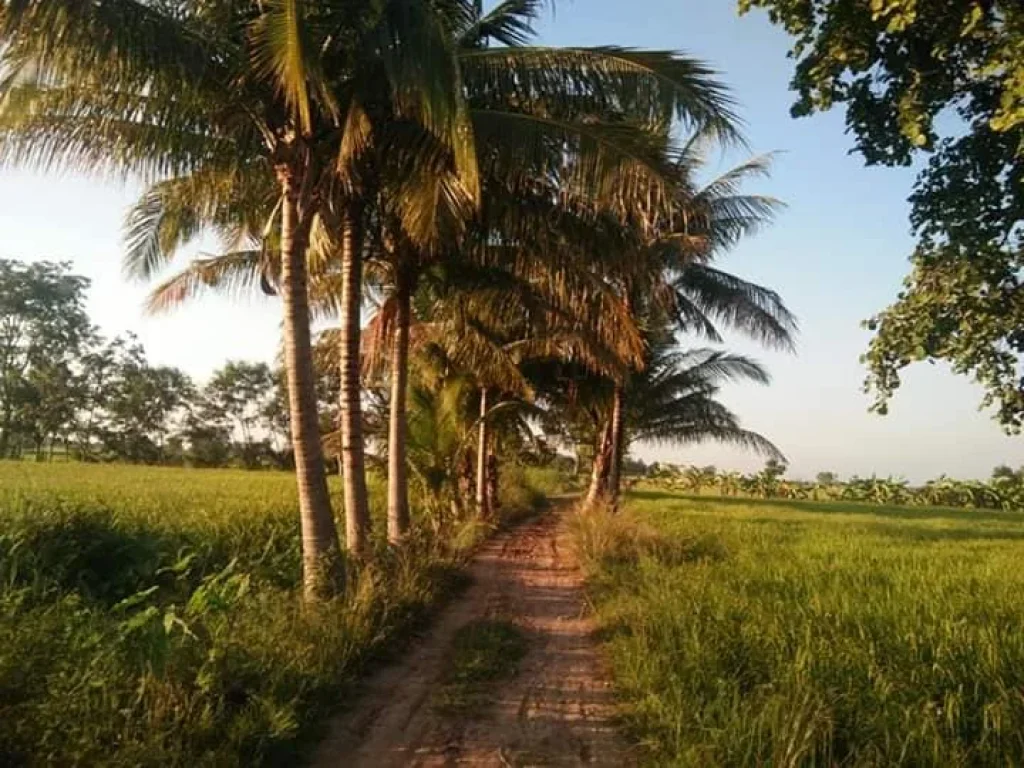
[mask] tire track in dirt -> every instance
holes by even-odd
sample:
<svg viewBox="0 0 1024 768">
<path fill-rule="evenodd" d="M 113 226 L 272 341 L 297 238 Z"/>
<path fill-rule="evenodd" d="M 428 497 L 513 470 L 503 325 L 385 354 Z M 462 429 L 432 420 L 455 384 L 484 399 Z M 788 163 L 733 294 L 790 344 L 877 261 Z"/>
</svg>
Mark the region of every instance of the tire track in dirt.
<svg viewBox="0 0 1024 768">
<path fill-rule="evenodd" d="M 565 526 L 566 506 L 501 534 L 487 542 L 471 563 L 472 586 L 441 613 L 425 636 L 398 662 L 370 678 L 356 708 L 338 719 L 313 759 L 315 768 L 375 768 L 463 766 L 630 766 L 636 762 L 614 729 L 615 699 L 593 636 L 594 622 L 585 614 L 582 577 Z M 455 633 L 471 621 L 496 617 L 516 623 L 525 633 L 530 647 L 513 678 L 498 683 L 486 710 L 465 718 L 439 714 L 432 697 L 440 687 Z"/>
</svg>

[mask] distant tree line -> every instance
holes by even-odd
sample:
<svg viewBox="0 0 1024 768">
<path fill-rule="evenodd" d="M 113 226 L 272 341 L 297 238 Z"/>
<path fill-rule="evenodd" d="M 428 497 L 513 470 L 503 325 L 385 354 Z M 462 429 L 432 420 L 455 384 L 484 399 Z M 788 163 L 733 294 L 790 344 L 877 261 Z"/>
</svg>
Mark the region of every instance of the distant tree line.
<svg viewBox="0 0 1024 768">
<path fill-rule="evenodd" d="M 56 457 L 92 461 L 257 467 L 288 466 L 290 459 L 287 408 L 281 371 L 261 362 L 229 361 L 202 385 L 178 368 L 151 364 L 140 342 L 131 334 L 106 339 L 91 322 L 84 307 L 89 280 L 71 273 L 67 263 L 0 261 L 0 457 L 52 460 Z"/>
</svg>

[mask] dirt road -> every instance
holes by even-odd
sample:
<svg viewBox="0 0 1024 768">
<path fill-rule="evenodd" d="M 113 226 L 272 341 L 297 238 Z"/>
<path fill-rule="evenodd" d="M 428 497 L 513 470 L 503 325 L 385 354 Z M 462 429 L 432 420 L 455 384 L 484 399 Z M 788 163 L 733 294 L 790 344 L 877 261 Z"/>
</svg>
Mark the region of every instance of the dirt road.
<svg viewBox="0 0 1024 768">
<path fill-rule="evenodd" d="M 372 677 L 356 709 L 337 721 L 312 762 L 318 768 L 387 768 L 393 766 L 628 766 L 635 762 L 613 728 L 614 700 L 592 636 L 593 625 L 583 610 L 582 578 L 564 528 L 564 513 L 555 512 L 492 538 L 471 564 L 472 586 L 439 616 L 427 634 L 401 661 Z M 514 622 L 525 632 L 530 647 L 513 678 L 497 684 L 485 707 L 468 717 L 443 716 L 434 699 L 446 667 L 455 633 L 469 622 L 484 618 L 497 618 Z"/>
</svg>

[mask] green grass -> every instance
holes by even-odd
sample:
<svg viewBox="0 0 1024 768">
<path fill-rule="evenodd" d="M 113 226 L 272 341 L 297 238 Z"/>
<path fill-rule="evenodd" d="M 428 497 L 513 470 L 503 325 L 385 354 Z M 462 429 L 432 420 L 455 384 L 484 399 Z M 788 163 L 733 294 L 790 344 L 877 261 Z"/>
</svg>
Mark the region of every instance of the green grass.
<svg viewBox="0 0 1024 768">
<path fill-rule="evenodd" d="M 457 632 L 453 641 L 452 654 L 442 687 L 438 692 L 436 699 L 438 709 L 444 713 L 464 715 L 481 709 L 493 693 L 495 684 L 513 675 L 528 646 L 525 634 L 519 627 L 509 621 L 485 619 L 469 623 Z"/>
<path fill-rule="evenodd" d="M 388 554 L 382 544 L 374 567 L 351 573 L 347 594 L 318 610 L 304 610 L 299 599 L 300 556 L 294 478 L 287 473 L 0 462 L 0 764 L 227 765 L 292 764 L 296 752 L 313 742 L 326 716 L 352 700 L 352 683 L 372 661 L 393 650 L 436 602 L 454 588 L 465 551 L 429 536 L 430 525 L 422 525 L 407 556 Z M 383 533 L 383 487 L 378 477 L 370 484 L 378 538 Z M 451 538 L 470 546 L 474 536 L 454 533 Z"/>
<path fill-rule="evenodd" d="M 1024 514 L 919 508 L 882 508 L 849 504 L 761 502 L 683 497 L 663 492 L 637 492 L 619 519 L 597 516 L 579 519 L 576 531 L 628 728 L 655 765 L 889 766 L 1021 765 L 1024 759 Z"/>
</svg>

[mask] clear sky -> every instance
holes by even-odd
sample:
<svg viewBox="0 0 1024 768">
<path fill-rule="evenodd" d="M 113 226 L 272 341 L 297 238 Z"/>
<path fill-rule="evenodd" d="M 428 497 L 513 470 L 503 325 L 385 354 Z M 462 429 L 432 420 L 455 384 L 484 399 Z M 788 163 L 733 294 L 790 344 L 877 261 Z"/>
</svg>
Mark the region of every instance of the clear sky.
<svg viewBox="0 0 1024 768">
<path fill-rule="evenodd" d="M 916 482 L 943 473 L 960 477 L 984 477 L 998 463 L 1024 464 L 1024 438 L 1006 438 L 987 414 L 977 412 L 980 389 L 941 366 L 912 366 L 887 418 L 867 413 L 868 397 L 861 392 L 864 370 L 858 359 L 869 341 L 859 322 L 888 304 L 898 289 L 914 242 L 908 230 L 906 201 L 914 170 L 865 168 L 860 158 L 850 154 L 841 111 L 799 120 L 790 119 L 788 39 L 759 13 L 737 17 L 734 0 L 561 0 L 541 26 L 542 42 L 561 45 L 608 44 L 678 50 L 703 58 L 720 70 L 740 102 L 753 152 L 778 151 L 774 174 L 751 189 L 781 198 L 788 206 L 775 225 L 734 250 L 720 265 L 778 290 L 801 321 L 797 356 L 763 351 L 740 340 L 730 340 L 730 348 L 756 355 L 769 366 L 775 380 L 770 387 L 738 386 L 727 388 L 723 399 L 741 415 L 745 425 L 770 437 L 789 456 L 792 476 L 809 478 L 822 469 L 848 474 L 902 475 Z M 81 178 L 6 172 L 0 180 L 0 257 L 67 260 L 93 281 L 89 312 L 109 335 L 132 329 L 140 337 L 153 362 L 175 365 L 202 379 L 226 359 L 272 359 L 277 345 L 279 306 L 261 297 L 239 303 L 209 298 L 178 314 L 153 318 L 140 311 L 146 287 L 124 281 L 120 273 L 122 217 L 137 188 Z M 635 452 L 643 458 L 751 470 L 761 461 L 732 449 L 712 445 L 680 448 L 642 446 Z"/>
</svg>

